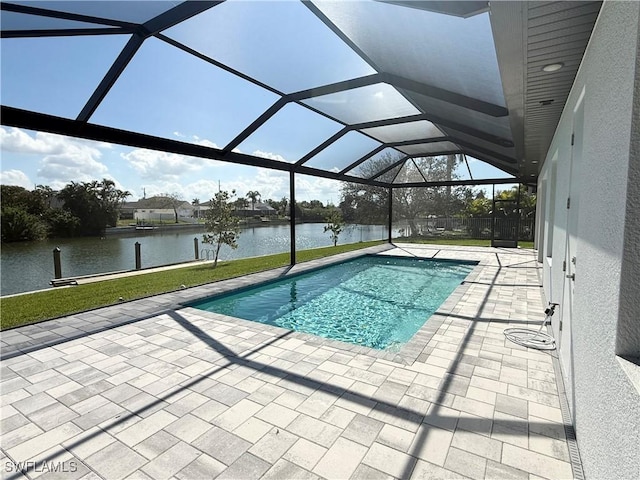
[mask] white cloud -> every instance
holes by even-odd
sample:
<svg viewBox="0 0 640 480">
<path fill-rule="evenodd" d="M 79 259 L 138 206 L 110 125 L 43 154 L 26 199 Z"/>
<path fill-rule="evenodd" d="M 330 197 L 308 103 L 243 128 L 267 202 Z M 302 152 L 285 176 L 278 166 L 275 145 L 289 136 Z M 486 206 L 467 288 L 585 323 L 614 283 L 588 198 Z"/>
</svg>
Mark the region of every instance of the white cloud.
<svg viewBox="0 0 640 480">
<path fill-rule="evenodd" d="M 7 185 L 13 185 L 22 187 L 29 190 L 33 189 L 34 185 L 25 173 L 20 170 L 12 169 L 10 170 L 0 171 L 0 184 Z"/>
<path fill-rule="evenodd" d="M 164 181 L 176 181 L 183 175 L 201 170 L 206 167 L 212 167 L 217 166 L 217 163 L 207 159 L 187 156 L 173 153 L 142 149 L 137 149 L 126 153 L 122 153 L 121 157 L 127 161 L 143 178 Z"/>
<path fill-rule="evenodd" d="M 217 145 L 217 144 L 210 140 L 202 138 L 196 135 L 192 135 L 192 143 L 199 145 L 218 149 L 222 148 Z M 185 135 L 181 135 L 181 136 L 186 137 Z"/>
<path fill-rule="evenodd" d="M 33 189 L 33 184 L 44 183 L 55 189 L 62 188 L 71 181 L 82 182 L 107 178 L 115 181 L 118 189 L 131 191 L 130 201 L 142 197 L 144 187 L 147 197 L 163 193 L 177 193 L 188 202 L 197 197 L 202 201 L 208 201 L 218 190 L 218 179 L 221 179 L 221 189 L 229 191 L 235 189 L 238 196 L 243 197 L 249 191 L 259 191 L 263 199 L 289 197 L 289 173 L 261 168 L 236 165 L 219 161 L 143 149 L 121 150 L 118 146 L 44 133 L 32 133 L 20 129 L 0 127 L 0 145 L 2 150 L 40 157 L 37 173 L 24 174 L 19 164 L 6 164 L 2 179 L 4 183 L 21 184 Z M 316 200 L 339 202 L 340 182 L 297 175 L 296 196 L 297 200 Z M 111 172 L 119 170 L 109 162 L 117 160 L 118 154 L 133 170 L 127 178 L 119 172 L 117 180 Z M 215 142 L 174 131 L 174 136 L 185 138 L 202 145 L 218 148 Z M 280 154 L 255 149 L 252 155 L 287 162 Z M 112 153 L 102 162 L 104 151 L 112 148 Z M 208 168 L 216 168 L 215 176 L 209 173 Z"/>
<path fill-rule="evenodd" d="M 99 153 L 101 149 L 111 149 L 113 145 L 106 142 L 99 142 L 43 132 L 36 132 L 34 136 L 29 135 L 28 133 L 21 129 L 13 127 L 8 128 L 0 127 L 0 148 L 6 151 L 25 154 L 62 154 L 72 150 L 86 150 Z"/>
<path fill-rule="evenodd" d="M 290 194 L 288 173 L 260 168 L 255 168 L 255 176 L 244 175 L 228 180 L 223 180 L 220 185 L 222 190 L 230 191 L 235 189 L 237 197 L 244 197 L 248 191 L 259 191 L 263 200 L 270 199 L 279 200 L 284 197 L 289 198 Z M 341 182 L 320 178 L 315 178 L 303 175 L 296 175 L 296 200 L 301 201 L 319 200 L 324 203 L 331 201 L 335 204 L 339 203 Z M 218 190 L 218 181 L 201 180 L 184 186 L 183 190 L 189 194 L 189 201 L 196 196 L 202 201 L 209 200 Z"/>
<path fill-rule="evenodd" d="M 32 137 L 20 129 L 12 127 L 7 129 L 0 127 L 0 145 L 3 151 L 7 151 L 20 153 L 33 154 L 60 153 L 61 149 L 61 145 L 50 142 L 47 134 L 36 134 L 36 138 Z"/>
<path fill-rule="evenodd" d="M 165 194 L 175 195 L 179 198 L 189 202 L 196 198 L 203 202 L 210 200 L 218 190 L 218 182 L 214 180 L 200 180 L 186 184 L 182 184 L 177 181 L 155 181 L 152 183 L 142 185 L 136 193 L 135 198 L 142 198 L 142 194 L 143 188 L 147 198 Z M 225 189 L 224 184 L 221 189 Z"/>
<path fill-rule="evenodd" d="M 269 152 L 265 152 L 260 150 L 257 150 L 252 153 L 252 155 L 263 158 L 275 160 L 285 162 L 287 162 L 285 158 L 278 154 L 273 153 Z"/>
<path fill-rule="evenodd" d="M 189 192 L 190 198 L 185 197 L 190 201 L 194 198 L 198 198 L 201 202 L 205 202 L 211 199 L 215 194 L 218 190 L 219 186 L 218 181 L 214 180 L 199 180 L 189 184 L 184 188 Z"/>
<path fill-rule="evenodd" d="M 97 160 L 94 156 L 99 156 L 96 152 L 82 151 L 70 151 L 60 154 L 48 155 L 43 158 L 41 162 L 41 166 L 38 170 L 37 175 L 45 180 L 47 185 L 51 186 L 54 190 L 62 188 L 71 181 L 78 182 L 87 182 L 101 179 L 106 176 L 108 170 L 107 166 Z"/>
<path fill-rule="evenodd" d="M 244 198 L 248 191 L 259 191 L 263 200 L 270 198 L 278 200 L 289 195 L 288 174 L 284 173 L 255 168 L 255 176 L 244 175 L 230 180 L 222 180 L 219 185 L 218 180 L 201 179 L 193 182 L 182 184 L 177 179 L 159 180 L 147 184 L 143 184 L 136 193 L 136 197 L 140 197 L 144 187 L 147 197 L 168 193 L 177 195 L 184 200 L 191 202 L 196 197 L 202 202 L 210 200 L 220 188 L 229 192 L 235 189 L 236 197 Z"/>
<path fill-rule="evenodd" d="M 207 139 L 201 138 L 197 135 L 188 135 L 178 131 L 174 131 L 173 134 L 176 137 L 182 139 L 187 139 L 188 142 L 212 148 L 221 149 L 218 145 L 212 141 Z"/>
<path fill-rule="evenodd" d="M 230 181 L 223 182 L 222 188 L 228 190 L 235 190 L 238 197 L 244 197 L 248 191 L 258 191 L 264 201 L 269 198 L 279 200 L 280 198 L 289 196 L 288 174 L 283 172 L 256 168 L 256 173 L 255 177 L 242 176 Z"/>
<path fill-rule="evenodd" d="M 340 191 L 342 183 L 334 180 L 317 177 L 303 176 L 296 176 L 296 198 L 298 201 L 307 200 L 319 200 L 323 203 L 331 202 L 337 205 L 340 201 Z"/>
<path fill-rule="evenodd" d="M 155 182 L 151 184 L 143 184 L 142 187 L 144 190 L 147 198 L 155 196 L 168 194 L 173 195 L 174 194 L 180 198 L 186 199 L 185 193 L 188 193 L 188 188 L 176 182 L 168 181 L 162 181 L 158 182 Z"/>
<path fill-rule="evenodd" d="M 104 150 L 113 148 L 111 144 L 104 142 L 97 142 L 41 132 L 36 132 L 33 136 L 21 129 L 0 127 L 0 147 L 5 151 L 22 154 L 42 156 L 37 173 L 37 177 L 42 178 L 44 183 L 55 189 L 61 188 L 71 181 L 81 182 L 100 179 L 108 173 L 108 167 L 100 161 Z"/>
<path fill-rule="evenodd" d="M 205 139 L 198 139 L 196 136 L 195 141 L 196 139 L 195 143 L 199 145 L 217 149 L 221 148 L 215 143 L 209 140 Z"/>
</svg>

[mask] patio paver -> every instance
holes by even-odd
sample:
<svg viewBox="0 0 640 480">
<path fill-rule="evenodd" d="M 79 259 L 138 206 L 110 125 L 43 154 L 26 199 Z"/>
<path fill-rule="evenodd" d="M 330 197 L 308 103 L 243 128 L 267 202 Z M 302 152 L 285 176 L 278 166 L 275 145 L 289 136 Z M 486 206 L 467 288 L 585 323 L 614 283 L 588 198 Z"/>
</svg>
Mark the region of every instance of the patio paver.
<svg viewBox="0 0 640 480">
<path fill-rule="evenodd" d="M 574 473 L 552 353 L 529 350 L 507 342 L 502 332 L 505 328 L 540 324 L 543 314 L 539 272 L 534 251 L 404 244 L 366 249 L 379 254 L 475 260 L 481 262 L 407 345 L 392 354 L 184 307 L 184 303 L 253 282 L 271 279 L 286 273 L 282 269 L 154 297 L 3 332 L 2 371 L 2 463 L 36 462 L 24 471 L 30 479 L 39 475 L 35 466 L 60 462 L 88 478 L 338 478 L 573 478 Z M 295 267 L 292 272 L 333 262 L 335 257 Z M 19 473 L 3 472 L 3 478 L 23 478 Z M 339 255 L 343 260 L 361 253 Z"/>
</svg>

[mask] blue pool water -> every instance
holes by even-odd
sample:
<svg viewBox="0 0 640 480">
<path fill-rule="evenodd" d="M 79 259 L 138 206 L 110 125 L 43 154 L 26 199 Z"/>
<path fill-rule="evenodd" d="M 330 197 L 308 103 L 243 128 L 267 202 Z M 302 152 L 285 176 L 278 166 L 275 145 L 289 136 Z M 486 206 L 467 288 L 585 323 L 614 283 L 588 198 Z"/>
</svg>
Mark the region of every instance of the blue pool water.
<svg viewBox="0 0 640 480">
<path fill-rule="evenodd" d="M 350 261 L 243 290 L 199 301 L 190 305 L 195 308 L 365 346 L 380 349 L 407 342 L 471 271 L 477 263 L 413 259 L 384 256 L 364 256 Z"/>
</svg>

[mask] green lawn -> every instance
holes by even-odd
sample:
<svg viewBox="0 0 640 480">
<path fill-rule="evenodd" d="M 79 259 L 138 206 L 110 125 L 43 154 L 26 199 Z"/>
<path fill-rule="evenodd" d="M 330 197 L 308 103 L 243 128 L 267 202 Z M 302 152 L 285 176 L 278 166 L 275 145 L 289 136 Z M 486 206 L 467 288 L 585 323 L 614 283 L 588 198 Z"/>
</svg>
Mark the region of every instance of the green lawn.
<svg viewBox="0 0 640 480">
<path fill-rule="evenodd" d="M 0 328 L 4 329 L 89 310 L 95 308 L 119 303 L 120 296 L 126 301 L 177 290 L 183 285 L 190 287 L 258 272 L 288 265 L 290 260 L 288 253 L 222 262 L 215 269 L 209 264 L 201 264 L 194 266 L 109 280 L 71 287 L 45 291 L 1 299 L 0 304 Z M 297 252 L 297 261 L 302 262 L 385 243 L 381 241 L 374 241 L 301 251 Z"/>
</svg>

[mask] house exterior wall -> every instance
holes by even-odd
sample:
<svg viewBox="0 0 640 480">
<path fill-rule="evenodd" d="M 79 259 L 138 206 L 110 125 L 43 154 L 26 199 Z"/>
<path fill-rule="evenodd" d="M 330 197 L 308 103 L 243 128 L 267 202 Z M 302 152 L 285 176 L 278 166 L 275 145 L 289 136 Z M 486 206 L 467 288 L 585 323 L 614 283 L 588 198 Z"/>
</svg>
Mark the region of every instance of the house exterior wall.
<svg viewBox="0 0 640 480">
<path fill-rule="evenodd" d="M 602 479 L 640 479 L 640 385 L 632 378 L 640 372 L 640 366 L 627 364 L 624 369 L 619 354 L 639 353 L 640 316 L 639 255 L 640 249 L 638 204 L 640 184 L 638 117 L 640 111 L 638 85 L 640 2 L 606 1 L 603 6 L 540 175 L 539 188 L 545 194 L 538 248 L 542 251 L 543 283 L 547 299 L 561 304 L 559 313 L 553 318 L 554 337 L 559 341 L 558 353 L 586 477 Z M 574 254 L 576 258 L 574 289 L 562 270 L 563 261 L 569 261 Z M 579 122 L 580 103 L 584 116 L 580 145 L 572 147 L 571 136 Z M 567 259 L 567 226 L 576 217 L 575 242 Z M 579 157 L 571 170 L 571 155 Z M 567 210 L 567 199 L 570 195 L 571 207 Z M 620 342 L 620 335 L 630 340 Z"/>
<path fill-rule="evenodd" d="M 134 219 L 137 221 L 158 221 L 163 220 L 169 222 L 174 221 L 175 215 L 172 209 L 139 209 L 134 212 Z"/>
</svg>

